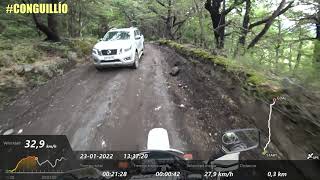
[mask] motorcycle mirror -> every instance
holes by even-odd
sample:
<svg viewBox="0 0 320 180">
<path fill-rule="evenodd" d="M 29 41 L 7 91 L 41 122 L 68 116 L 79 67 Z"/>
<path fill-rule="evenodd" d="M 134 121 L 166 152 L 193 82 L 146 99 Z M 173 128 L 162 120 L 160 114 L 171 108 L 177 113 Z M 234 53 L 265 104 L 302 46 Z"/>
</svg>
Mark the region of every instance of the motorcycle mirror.
<svg viewBox="0 0 320 180">
<path fill-rule="evenodd" d="M 252 128 L 248 129 L 240 129 L 232 130 L 225 132 L 222 136 L 222 150 L 226 153 L 228 154 L 240 152 L 247 151 L 258 147 L 260 143 L 260 131 L 257 129 Z"/>
</svg>

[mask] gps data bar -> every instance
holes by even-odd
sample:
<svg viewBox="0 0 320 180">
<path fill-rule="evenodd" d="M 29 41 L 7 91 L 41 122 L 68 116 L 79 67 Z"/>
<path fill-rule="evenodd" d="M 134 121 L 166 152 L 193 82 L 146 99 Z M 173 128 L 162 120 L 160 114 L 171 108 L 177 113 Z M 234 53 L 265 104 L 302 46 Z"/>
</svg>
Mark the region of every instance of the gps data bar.
<svg viewBox="0 0 320 180">
<path fill-rule="evenodd" d="M 148 177 L 160 179 L 214 179 L 218 178 L 239 179 L 266 179 L 311 180 L 320 178 L 320 164 L 319 160 L 302 160 L 298 161 L 278 160 L 260 160 L 222 161 L 211 160 L 207 159 L 203 160 L 185 160 L 181 154 L 174 152 L 152 151 L 145 150 L 143 151 L 73 151 L 66 136 L 60 135 L 37 136 L 25 135 L 10 135 L 8 136 L 0 136 L 0 179 L 66 179 L 70 175 L 75 177 L 87 174 L 88 178 L 99 177 L 122 179 L 129 179 L 139 177 Z"/>
</svg>

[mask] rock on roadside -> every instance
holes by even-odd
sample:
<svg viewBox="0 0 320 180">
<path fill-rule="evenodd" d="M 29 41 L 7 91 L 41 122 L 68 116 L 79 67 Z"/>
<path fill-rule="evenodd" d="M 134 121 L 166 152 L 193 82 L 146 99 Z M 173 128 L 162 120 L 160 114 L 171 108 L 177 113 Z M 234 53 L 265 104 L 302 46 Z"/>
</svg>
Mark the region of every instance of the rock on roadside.
<svg viewBox="0 0 320 180">
<path fill-rule="evenodd" d="M 78 62 L 76 61 L 80 62 L 82 60 L 79 60 L 83 58 L 78 58 L 77 53 L 72 51 L 69 51 L 67 55 L 67 58 L 68 60 Z"/>
<path fill-rule="evenodd" d="M 177 76 L 179 74 L 180 70 L 178 66 L 174 66 L 171 70 L 170 75 L 175 76 Z"/>
</svg>

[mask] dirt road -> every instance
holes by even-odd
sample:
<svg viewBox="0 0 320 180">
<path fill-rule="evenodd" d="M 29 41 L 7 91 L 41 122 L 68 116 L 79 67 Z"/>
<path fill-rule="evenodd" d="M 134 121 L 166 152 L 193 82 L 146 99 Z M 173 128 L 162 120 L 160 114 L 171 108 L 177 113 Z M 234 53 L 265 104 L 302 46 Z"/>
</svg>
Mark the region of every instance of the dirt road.
<svg viewBox="0 0 320 180">
<path fill-rule="evenodd" d="M 173 52 L 167 53 L 157 45 L 147 44 L 145 48 L 145 54 L 142 59 L 140 68 L 136 70 L 128 68 L 114 68 L 98 71 L 89 63 L 80 66 L 59 77 L 54 78 L 45 85 L 37 88 L 19 98 L 7 108 L 0 112 L 1 121 L 0 128 L 1 134 L 63 134 L 67 136 L 74 150 L 141 150 L 146 148 L 148 130 L 153 128 L 162 127 L 168 130 L 171 145 L 176 149 L 188 151 L 201 151 L 201 158 L 206 158 L 220 147 L 218 142 L 223 131 L 235 127 L 249 127 L 236 105 L 221 88 L 217 81 L 205 82 L 207 77 L 195 70 L 189 65 L 185 65 L 182 58 Z M 173 62 L 183 68 L 178 77 L 173 77 L 169 75 Z"/>
<path fill-rule="evenodd" d="M 63 76 L 52 80 L 46 85 L 36 89 L 17 100 L 14 104 L 1 113 L 1 130 L 3 134 L 5 130 L 14 129 L 14 134 L 20 133 L 23 134 L 66 134 L 73 148 L 77 150 L 100 150 L 104 149 L 121 150 L 139 150 L 146 148 L 147 134 L 150 129 L 157 127 L 165 127 L 170 133 L 170 138 L 171 142 L 176 148 L 185 149 L 188 144 L 182 137 L 180 124 L 183 119 L 175 119 L 174 115 L 179 107 L 173 103 L 168 93 L 166 79 L 163 72 L 165 68 L 163 57 L 160 51 L 151 45 L 147 45 L 145 51 L 146 53 L 142 60 L 140 69 L 136 70 L 125 68 L 119 68 L 109 69 L 99 72 L 90 64 L 86 64 L 74 69 Z"/>
</svg>

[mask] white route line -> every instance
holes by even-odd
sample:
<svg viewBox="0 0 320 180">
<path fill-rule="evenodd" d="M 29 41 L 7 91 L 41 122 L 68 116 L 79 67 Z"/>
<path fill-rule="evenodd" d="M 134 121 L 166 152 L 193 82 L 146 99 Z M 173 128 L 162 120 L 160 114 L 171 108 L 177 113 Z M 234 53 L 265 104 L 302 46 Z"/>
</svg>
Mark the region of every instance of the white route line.
<svg viewBox="0 0 320 180">
<path fill-rule="evenodd" d="M 273 101 L 272 105 L 271 103 L 270 106 L 269 116 L 268 123 L 268 128 L 269 132 L 268 141 L 265 146 L 264 149 L 265 154 L 266 152 L 267 147 L 270 143 L 271 141 L 271 122 L 272 112 L 273 106 L 274 106 L 276 102 L 276 98 L 274 98 Z"/>
<path fill-rule="evenodd" d="M 60 159 L 56 159 L 54 165 L 48 160 L 45 161 L 41 163 L 39 161 L 37 157 L 37 160 L 36 160 L 39 166 L 41 166 L 46 163 L 49 163 L 52 168 L 55 168 L 57 164 L 58 160 L 60 162 L 63 160 L 68 160 L 66 158 L 62 157 Z"/>
</svg>

